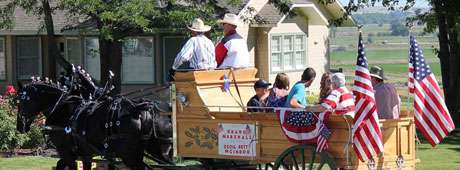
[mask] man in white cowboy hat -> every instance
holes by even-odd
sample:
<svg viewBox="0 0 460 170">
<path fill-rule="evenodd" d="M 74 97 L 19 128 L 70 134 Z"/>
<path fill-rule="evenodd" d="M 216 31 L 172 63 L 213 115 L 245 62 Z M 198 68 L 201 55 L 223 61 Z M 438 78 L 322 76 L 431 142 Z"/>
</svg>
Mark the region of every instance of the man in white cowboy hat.
<svg viewBox="0 0 460 170">
<path fill-rule="evenodd" d="M 388 80 L 387 79 L 384 74 L 384 70 L 378 66 L 374 66 L 370 68 L 371 82 L 373 86 L 375 93 L 374 95 L 376 100 L 377 112 L 380 119 L 398 119 L 400 114 L 400 99 L 396 89 L 394 85 L 389 83 L 385 83 L 384 80 Z"/>
<path fill-rule="evenodd" d="M 219 68 L 244 68 L 249 66 L 249 54 L 246 41 L 235 31 L 240 22 L 239 16 L 233 14 L 227 13 L 222 20 L 217 21 L 223 25 L 224 36 L 222 40 L 217 44 L 215 51 L 217 64 Z"/>
<path fill-rule="evenodd" d="M 182 48 L 180 52 L 176 56 L 172 69 L 175 70 L 181 66 L 185 61 L 189 61 L 189 68 L 194 69 L 212 69 L 216 68 L 215 53 L 215 48 L 213 42 L 203 34 L 211 29 L 211 27 L 204 24 L 203 20 L 197 18 L 192 21 L 191 26 L 186 26 L 191 32 L 192 36 L 186 43 Z"/>
</svg>

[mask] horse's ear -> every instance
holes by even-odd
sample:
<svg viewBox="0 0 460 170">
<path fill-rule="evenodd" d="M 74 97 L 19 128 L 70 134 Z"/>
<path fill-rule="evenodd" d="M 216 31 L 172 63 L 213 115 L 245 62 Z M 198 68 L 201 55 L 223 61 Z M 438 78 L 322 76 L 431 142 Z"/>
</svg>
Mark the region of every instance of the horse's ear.
<svg viewBox="0 0 460 170">
<path fill-rule="evenodd" d="M 19 90 L 22 90 L 23 88 L 23 84 L 19 81 L 17 81 L 17 85 Z"/>
</svg>

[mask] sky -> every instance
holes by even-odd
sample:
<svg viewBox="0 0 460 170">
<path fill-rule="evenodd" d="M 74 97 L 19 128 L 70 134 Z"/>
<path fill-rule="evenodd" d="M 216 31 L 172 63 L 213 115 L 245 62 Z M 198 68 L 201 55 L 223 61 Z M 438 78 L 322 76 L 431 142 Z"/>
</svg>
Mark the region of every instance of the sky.
<svg viewBox="0 0 460 170">
<path fill-rule="evenodd" d="M 420 7 L 425 8 L 423 7 L 428 7 L 428 2 L 425 0 L 415 0 L 416 2 L 415 7 Z M 349 0 L 340 0 L 340 2 L 344 5 L 348 4 Z M 406 2 L 406 0 L 400 0 L 400 4 L 405 4 Z"/>
</svg>

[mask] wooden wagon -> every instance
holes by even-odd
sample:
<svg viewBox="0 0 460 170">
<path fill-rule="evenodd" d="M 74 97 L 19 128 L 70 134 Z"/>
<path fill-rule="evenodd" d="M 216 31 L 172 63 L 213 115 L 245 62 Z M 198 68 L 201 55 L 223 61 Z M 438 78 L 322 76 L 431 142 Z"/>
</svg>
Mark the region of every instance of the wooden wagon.
<svg viewBox="0 0 460 170">
<path fill-rule="evenodd" d="M 403 114 L 399 120 L 380 120 L 384 145 L 384 153 L 380 155 L 372 162 L 360 162 L 353 151 L 350 139 L 350 128 L 352 120 L 338 115 L 331 115 L 327 122 L 327 126 L 332 132 L 327 153 L 321 154 L 315 154 L 315 145 L 299 145 L 288 141 L 281 129 L 276 113 L 258 113 L 246 112 L 242 106 L 254 95 L 253 85 L 257 71 L 256 69 L 243 69 L 234 71 L 226 70 L 176 72 L 175 82 L 172 87 L 174 140 L 174 155 L 182 157 L 205 158 L 248 161 L 257 164 L 274 163 L 273 170 L 281 166 L 288 169 L 299 165 L 310 170 L 313 166 L 317 168 L 320 161 L 329 165 L 331 169 L 339 168 L 350 169 L 366 169 L 374 167 L 378 169 L 415 169 L 415 132 L 414 121 L 411 115 Z M 230 92 L 223 92 L 223 85 L 225 81 L 230 81 Z M 232 81 L 235 77 L 236 85 Z"/>
</svg>

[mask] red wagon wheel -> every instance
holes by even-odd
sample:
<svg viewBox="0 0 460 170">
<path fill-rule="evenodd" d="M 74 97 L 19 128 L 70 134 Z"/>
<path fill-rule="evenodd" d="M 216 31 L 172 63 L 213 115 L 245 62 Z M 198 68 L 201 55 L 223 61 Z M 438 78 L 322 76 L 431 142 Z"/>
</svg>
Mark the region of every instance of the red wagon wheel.
<svg viewBox="0 0 460 170">
<path fill-rule="evenodd" d="M 292 170 L 313 170 L 326 169 L 337 170 L 336 166 L 333 160 L 327 152 L 323 152 L 319 153 L 316 152 L 316 145 L 307 145 L 301 144 L 303 145 L 296 145 L 289 148 L 284 151 L 277 159 L 273 168 L 275 170 L 281 169 Z M 328 167 L 323 166 L 327 165 Z"/>
</svg>

